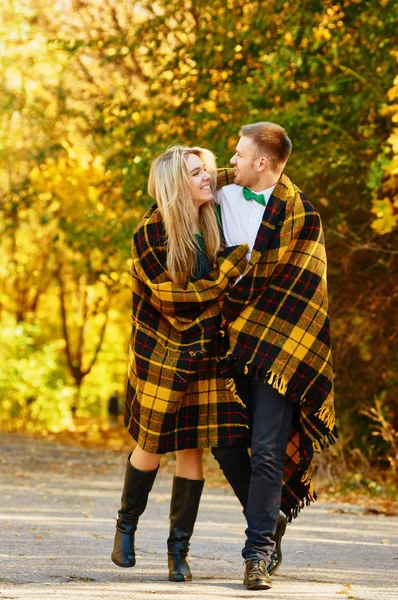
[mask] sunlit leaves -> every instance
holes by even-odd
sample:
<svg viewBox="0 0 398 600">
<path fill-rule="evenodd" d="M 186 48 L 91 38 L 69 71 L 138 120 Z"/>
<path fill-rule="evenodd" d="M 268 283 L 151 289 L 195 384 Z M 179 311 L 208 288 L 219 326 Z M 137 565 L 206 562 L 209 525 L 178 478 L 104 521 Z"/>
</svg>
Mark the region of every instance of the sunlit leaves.
<svg viewBox="0 0 398 600">
<path fill-rule="evenodd" d="M 372 212 L 375 216 L 372 225 L 373 230 L 380 234 L 386 234 L 392 232 L 396 227 L 398 223 L 398 102 L 398 76 L 394 79 L 393 86 L 388 90 L 387 97 L 391 104 L 381 110 L 382 114 L 391 119 L 392 125 L 392 131 L 385 144 L 381 153 L 378 158 L 378 163 L 383 166 L 379 170 L 380 178 L 380 182 L 374 191 L 373 200 Z M 398 52 L 391 52 L 393 58 L 398 59 Z"/>
<path fill-rule="evenodd" d="M 373 203 L 372 212 L 376 217 L 372 223 L 372 227 L 377 233 L 382 234 L 390 233 L 397 226 L 398 220 L 398 193 L 392 202 L 387 196 L 381 200 L 375 200 Z"/>
</svg>

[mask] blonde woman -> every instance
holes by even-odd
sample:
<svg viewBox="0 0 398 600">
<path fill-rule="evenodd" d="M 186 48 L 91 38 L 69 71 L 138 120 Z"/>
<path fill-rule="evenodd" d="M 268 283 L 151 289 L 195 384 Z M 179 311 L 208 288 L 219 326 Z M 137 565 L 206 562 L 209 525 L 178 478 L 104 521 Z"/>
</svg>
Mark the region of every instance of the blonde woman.
<svg viewBox="0 0 398 600">
<path fill-rule="evenodd" d="M 118 515 L 112 561 L 120 567 L 131 567 L 135 565 L 134 539 L 139 517 L 143 513 L 158 470 L 161 454 L 176 451 L 176 467 L 170 507 L 170 533 L 167 542 L 170 581 L 191 581 L 192 575 L 186 559 L 204 484 L 202 465 L 203 448 L 245 444 L 248 428 L 244 406 L 237 395 L 233 381 L 219 378 L 217 371 L 218 340 L 221 321 L 220 316 L 222 300 L 230 287 L 246 266 L 247 245 L 223 248 L 213 200 L 216 176 L 215 156 L 205 149 L 174 146 L 153 161 L 149 177 L 148 192 L 157 202 L 145 215 L 134 235 L 132 246 L 132 328 L 126 401 L 125 423 L 137 445 L 128 459 L 121 505 Z"/>
</svg>

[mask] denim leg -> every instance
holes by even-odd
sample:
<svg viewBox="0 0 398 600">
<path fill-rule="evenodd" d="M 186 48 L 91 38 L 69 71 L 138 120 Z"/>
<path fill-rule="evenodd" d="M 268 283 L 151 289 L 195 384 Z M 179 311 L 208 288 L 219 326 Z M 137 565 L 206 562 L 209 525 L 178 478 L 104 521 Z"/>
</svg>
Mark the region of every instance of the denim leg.
<svg viewBox="0 0 398 600">
<path fill-rule="evenodd" d="M 251 476 L 251 466 L 250 457 L 247 449 L 242 447 L 213 447 L 212 453 L 218 462 L 223 473 L 241 504 L 244 513 L 247 505 L 249 488 Z"/>
<path fill-rule="evenodd" d="M 219 464 L 223 473 L 241 504 L 243 508 L 244 513 L 247 505 L 251 474 L 251 465 L 250 456 L 247 448 L 241 447 L 214 447 L 211 451 Z M 238 394 L 247 407 L 249 418 L 251 422 L 251 378 L 243 375 L 238 375 L 234 378 L 236 385 Z"/>
<path fill-rule="evenodd" d="M 247 538 L 242 553 L 244 559 L 255 558 L 262 558 L 268 562 L 273 551 L 275 544 L 270 538 L 275 532 L 281 502 L 282 482 L 285 455 L 292 415 L 293 404 L 289 398 L 283 396 L 268 384 L 252 379 L 252 429 L 251 452 L 251 476 L 246 513 L 247 525 L 246 534 Z"/>
</svg>

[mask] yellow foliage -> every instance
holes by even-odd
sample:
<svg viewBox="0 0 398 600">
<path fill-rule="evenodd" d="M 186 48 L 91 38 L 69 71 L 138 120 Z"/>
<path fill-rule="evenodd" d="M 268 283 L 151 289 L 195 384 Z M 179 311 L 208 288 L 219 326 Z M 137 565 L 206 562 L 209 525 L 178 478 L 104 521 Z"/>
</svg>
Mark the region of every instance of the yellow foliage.
<svg viewBox="0 0 398 600">
<path fill-rule="evenodd" d="M 392 148 L 394 155 L 398 155 L 398 128 L 395 128 L 393 132 L 388 139 L 388 141 L 390 144 Z M 398 110 L 396 116 L 398 119 Z M 391 169 L 390 170 L 390 172 L 394 172 Z M 396 174 L 396 173 L 397 172 L 393 173 Z"/>
<path fill-rule="evenodd" d="M 398 98 L 398 76 L 397 76 L 394 81 L 394 86 L 388 90 L 387 95 L 388 99 L 391 101 L 396 100 L 394 99 Z"/>
<path fill-rule="evenodd" d="M 394 126 L 390 135 L 387 141 L 387 150 L 392 155 L 389 161 L 384 167 L 384 180 L 380 191 L 374 197 L 371 211 L 376 217 L 372 223 L 373 230 L 382 235 L 393 231 L 398 223 L 398 127 Z M 380 111 L 383 116 L 390 116 L 393 125 L 398 122 L 398 104 L 393 104 L 385 108 Z M 398 75 L 394 80 L 394 84 L 387 92 L 388 99 L 392 102 L 398 98 Z M 398 60 L 398 53 L 392 52 L 393 56 Z"/>
<path fill-rule="evenodd" d="M 324 40 L 329 41 L 332 37 L 330 30 L 322 26 L 319 27 L 314 27 L 313 30 L 314 35 L 315 39 L 320 41 Z"/>
<path fill-rule="evenodd" d="M 284 39 L 287 46 L 293 46 L 294 44 L 294 39 L 291 33 L 289 32 L 287 32 L 286 34 L 285 32 Z"/>
<path fill-rule="evenodd" d="M 51 209 L 60 211 L 64 216 L 78 220 L 81 215 L 88 211 L 93 210 L 100 213 L 104 210 L 101 200 L 103 193 L 101 185 L 107 180 L 108 176 L 105 170 L 102 157 L 92 154 L 83 145 L 73 145 L 65 141 L 64 146 L 67 153 L 56 158 L 48 158 L 39 167 L 35 166 L 30 173 L 30 180 L 41 200 L 52 200 Z"/>
<path fill-rule="evenodd" d="M 392 201 L 386 197 L 381 200 L 374 200 L 371 212 L 376 215 L 376 219 L 372 223 L 372 227 L 377 233 L 382 234 L 390 233 L 397 225 L 398 221 L 398 195 Z"/>
<path fill-rule="evenodd" d="M 90 256 L 90 263 L 92 268 L 97 271 L 101 270 L 102 264 L 102 258 L 103 260 L 102 252 L 97 248 L 95 248 L 91 251 Z"/>
<path fill-rule="evenodd" d="M 203 103 L 203 107 L 207 112 L 211 113 L 215 113 L 217 109 L 217 106 L 214 100 L 208 100 Z"/>
</svg>

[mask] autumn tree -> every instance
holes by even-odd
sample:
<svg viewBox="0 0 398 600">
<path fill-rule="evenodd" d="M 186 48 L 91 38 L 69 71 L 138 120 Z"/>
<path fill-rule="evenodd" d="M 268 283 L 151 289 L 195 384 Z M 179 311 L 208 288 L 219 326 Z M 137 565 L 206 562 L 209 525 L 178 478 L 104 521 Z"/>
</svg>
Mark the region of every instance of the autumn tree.
<svg viewBox="0 0 398 600">
<path fill-rule="evenodd" d="M 391 423 L 396 412 L 396 283 L 397 279 L 396 130 L 396 65 L 394 51 L 396 8 L 393 0 L 351 0 L 316 2 L 212 0 L 201 6 L 195 0 L 159 2 L 124 0 L 72 0 L 59 4 L 44 0 L 13 0 L 4 15 L 13 21 L 19 34 L 4 43 L 6 62 L 0 74 L 5 92 L 1 113 L 0 183 L 3 189 L 1 304 L 23 323 L 42 301 L 44 307 L 55 304 L 53 335 L 62 341 L 66 365 L 78 388 L 93 375 L 92 359 L 101 367 L 101 341 L 106 347 L 110 315 L 115 313 L 122 324 L 128 322 L 128 257 L 132 230 L 140 215 L 152 202 L 146 193 L 147 176 L 152 158 L 172 143 L 201 144 L 216 152 L 220 164 L 226 164 L 234 151 L 240 125 L 265 119 L 281 123 L 292 137 L 294 150 L 286 171 L 321 212 L 327 239 L 339 426 L 348 444 L 372 455 L 368 442 L 371 425 L 367 416 L 358 413 L 365 406 L 382 406 Z M 29 258 L 34 260 L 35 270 L 29 269 Z M 3 40 L 7 28 L 3 19 Z"/>
</svg>

